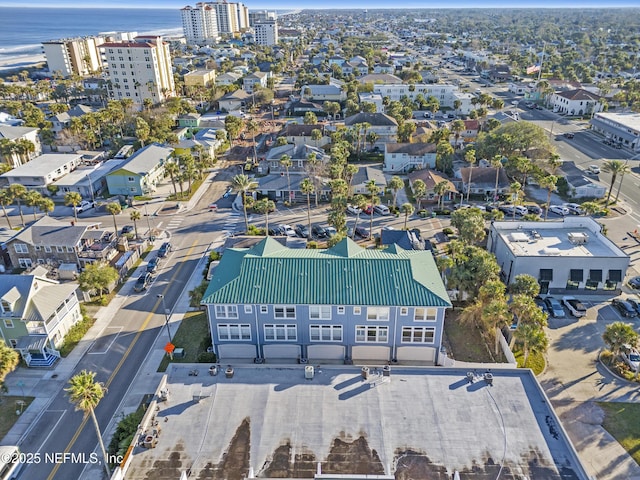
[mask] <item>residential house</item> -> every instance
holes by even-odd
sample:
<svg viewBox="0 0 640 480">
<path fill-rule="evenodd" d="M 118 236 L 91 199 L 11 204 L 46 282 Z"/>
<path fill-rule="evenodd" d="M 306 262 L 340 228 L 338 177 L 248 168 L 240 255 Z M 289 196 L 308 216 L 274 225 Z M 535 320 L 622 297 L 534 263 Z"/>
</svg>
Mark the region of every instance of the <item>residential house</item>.
<svg viewBox="0 0 640 480">
<path fill-rule="evenodd" d="M 630 263 L 629 255 L 603 234 L 601 225 L 589 216 L 568 216 L 560 221 L 534 222 L 520 221 L 491 222 L 486 249 L 494 254 L 501 269 L 501 278 L 506 284 L 510 284 L 518 274 L 529 274 L 538 280 L 541 294 L 555 294 L 582 295 L 592 293 L 618 295 Z"/>
<path fill-rule="evenodd" d="M 24 120 L 18 118 L 5 112 L 0 112 L 0 126 L 10 126 L 15 127 L 24 125 Z"/>
<path fill-rule="evenodd" d="M 381 84 L 398 85 L 403 83 L 402 79 L 390 73 L 372 73 L 374 74 L 369 74 L 358 77 L 357 80 L 360 84 L 365 84 L 369 83 L 376 84 Z"/>
<path fill-rule="evenodd" d="M 361 112 L 344 119 L 344 123 L 346 127 L 354 127 L 358 125 L 366 124 L 366 130 L 365 135 L 370 132 L 374 132 L 377 136 L 377 141 L 370 147 L 374 148 L 376 147 L 381 148 L 384 144 L 397 141 L 398 122 L 392 117 L 383 113 L 369 113 Z"/>
<path fill-rule="evenodd" d="M 0 140 L 6 140 L 7 147 L 0 149 L 0 158 L 2 162 L 7 164 L 14 168 L 33 159 L 42 154 L 42 149 L 38 134 L 39 130 L 38 128 L 18 126 L 0 125 Z M 33 145 L 33 151 L 29 151 L 21 144 L 29 140 Z"/>
<path fill-rule="evenodd" d="M 447 178 L 431 169 L 426 168 L 412 171 L 407 175 L 410 188 L 413 193 L 413 185 L 416 180 L 420 179 L 426 184 L 426 200 L 429 201 L 441 203 L 455 200 L 458 193 L 458 191 L 453 183 Z M 435 186 L 442 182 L 447 182 L 447 189 L 441 198 L 435 191 Z"/>
<path fill-rule="evenodd" d="M 386 63 L 379 63 L 373 66 L 373 73 L 376 74 L 392 74 L 395 72 L 395 68 L 393 65 Z"/>
<path fill-rule="evenodd" d="M 383 167 L 383 171 L 396 173 L 403 172 L 407 172 L 414 169 L 435 168 L 436 158 L 436 144 L 430 143 L 386 143 L 385 147 Z"/>
<path fill-rule="evenodd" d="M 550 102 L 554 112 L 571 116 L 578 116 L 594 114 L 603 110 L 603 105 L 600 96 L 583 89 L 578 89 L 560 92 L 557 92 L 551 95 Z"/>
<path fill-rule="evenodd" d="M 75 106 L 69 110 L 52 116 L 48 119 L 52 124 L 52 130 L 57 136 L 65 129 L 70 127 L 73 118 L 79 118 L 87 114 L 96 112 L 98 110 L 92 107 L 80 104 Z"/>
<path fill-rule="evenodd" d="M 567 181 L 568 189 L 568 195 L 573 198 L 604 198 L 607 188 L 603 185 L 598 183 L 594 183 L 590 178 L 586 176 L 584 171 L 576 166 L 574 162 L 566 161 L 561 165 L 559 175 L 563 177 Z"/>
<path fill-rule="evenodd" d="M 252 95 L 256 86 L 258 86 L 261 88 L 266 88 L 268 79 L 270 76 L 270 74 L 265 72 L 254 72 L 243 77 L 243 87 L 244 91 Z"/>
<path fill-rule="evenodd" d="M 186 87 L 203 87 L 208 88 L 216 83 L 216 70 L 199 69 L 186 73 L 184 76 L 184 83 Z"/>
<path fill-rule="evenodd" d="M 18 351 L 28 367 L 51 367 L 60 356 L 58 349 L 62 345 L 64 337 L 75 324 L 82 319 L 79 303 L 76 293 L 77 283 L 62 284 L 46 277 L 47 270 L 42 267 L 27 275 L 3 275 L 0 284 L 0 333 L 6 344 Z"/>
<path fill-rule="evenodd" d="M 298 101 L 294 101 L 289 104 L 289 115 L 296 116 L 304 116 L 305 113 L 310 112 L 314 113 L 317 116 L 322 116 L 326 115 L 323 104 L 302 99 Z"/>
<path fill-rule="evenodd" d="M 379 195 L 384 194 L 387 184 L 386 179 L 381 169 L 374 167 L 365 166 L 367 167 L 359 167 L 358 171 L 354 175 L 350 183 L 353 193 L 358 194 L 370 195 L 370 194 L 367 188 L 367 182 L 374 181 L 376 186 L 379 188 Z"/>
<path fill-rule="evenodd" d="M 98 223 L 60 221 L 48 216 L 43 216 L 6 242 L 6 246 L 10 261 L 14 268 L 30 268 L 37 265 L 45 265 L 58 266 L 62 264 L 73 264 L 79 269 L 83 268 L 85 264 L 97 261 L 109 261 L 117 254 L 114 242 L 116 237 L 114 231 L 100 229 Z"/>
<path fill-rule="evenodd" d="M 163 179 L 165 172 L 165 166 L 166 162 L 171 161 L 174 149 L 156 144 L 150 144 L 139 150 L 121 164 L 119 168 L 109 173 L 106 177 L 108 190 L 111 195 L 140 196 L 149 194 L 155 191 L 157 184 Z"/>
<path fill-rule="evenodd" d="M 474 119 L 474 120 L 469 119 L 464 121 L 465 128 L 461 133 L 460 137 L 463 143 L 466 144 L 476 141 L 478 134 L 480 130 L 480 122 Z"/>
<path fill-rule="evenodd" d="M 378 94 L 365 92 L 358 93 L 360 104 L 365 102 L 374 104 L 376 107 L 376 113 L 384 113 L 384 107 L 383 100 L 382 96 Z"/>
<path fill-rule="evenodd" d="M 180 128 L 198 128 L 201 117 L 201 115 L 197 113 L 187 113 L 185 114 L 178 115 L 177 120 L 177 126 Z"/>
<path fill-rule="evenodd" d="M 204 128 L 199 130 L 194 134 L 180 140 L 178 144 L 173 147 L 175 148 L 174 155 L 175 157 L 186 154 L 190 154 L 196 158 L 199 156 L 198 150 L 198 146 L 202 146 L 204 149 L 204 153 L 208 154 L 210 158 L 215 158 L 216 149 L 222 145 L 223 141 L 218 138 L 217 132 L 221 130 L 224 131 L 224 128 Z"/>
<path fill-rule="evenodd" d="M 306 205 L 306 194 L 301 193 L 301 183 L 307 176 L 299 174 L 290 174 L 288 177 L 285 172 L 281 174 L 272 174 L 256 178 L 258 185 L 256 192 L 263 196 L 267 196 L 270 200 L 279 201 L 304 202 Z M 319 178 L 319 186 L 316 186 L 318 200 L 323 201 L 327 201 L 330 193 L 330 188 L 326 179 Z M 315 199 L 315 192 L 310 198 Z"/>
<path fill-rule="evenodd" d="M 228 72 L 217 76 L 215 80 L 215 84 L 219 86 L 226 85 L 230 85 L 237 84 L 241 80 L 242 76 L 241 74 L 234 72 Z"/>
<path fill-rule="evenodd" d="M 243 90 L 237 90 L 226 94 L 219 100 L 219 106 L 222 111 L 230 112 L 239 110 L 243 111 L 249 105 L 252 95 Z"/>
<path fill-rule="evenodd" d="M 325 124 L 319 124 L 310 125 L 302 124 L 295 124 L 291 123 L 283 126 L 282 130 L 278 132 L 277 137 L 285 137 L 288 143 L 298 146 L 306 144 L 310 144 L 316 147 L 321 147 L 331 142 L 330 134 L 325 129 Z M 318 130 L 322 135 L 320 139 L 316 141 L 311 138 L 314 130 Z"/>
<path fill-rule="evenodd" d="M 27 163 L 19 166 L 1 175 L 0 176 L 0 186 L 8 186 L 14 184 L 20 184 L 24 186 L 29 190 L 37 191 L 44 195 L 51 195 L 47 187 L 59 179 L 76 169 L 82 162 L 82 154 L 56 154 L 48 153 L 43 154 Z"/>
<path fill-rule="evenodd" d="M 286 173 L 286 169 L 280 163 L 281 158 L 286 155 L 291 159 L 292 165 L 288 170 L 290 174 L 307 174 L 309 157 L 313 153 L 319 163 L 326 163 L 330 157 L 325 151 L 318 147 L 307 144 L 288 144 L 280 146 L 276 146 L 270 149 L 260 163 L 260 168 L 262 172 L 281 175 L 280 174 Z"/>
<path fill-rule="evenodd" d="M 459 191 L 466 195 L 469 188 L 471 194 L 482 195 L 489 199 L 493 199 L 496 192 L 496 174 L 498 178 L 497 191 L 498 196 L 503 195 L 508 193 L 510 188 L 510 181 L 503 168 L 490 167 L 483 167 L 465 167 L 460 169 L 455 172 L 455 177 L 460 185 Z"/>
<path fill-rule="evenodd" d="M 346 100 L 346 90 L 343 83 L 331 78 L 330 84 L 326 85 L 304 85 L 300 91 L 300 95 L 307 100 L 318 102 L 330 101 L 339 102 Z"/>
<path fill-rule="evenodd" d="M 605 137 L 630 149 L 636 152 L 640 152 L 640 114 L 636 113 L 622 113 L 600 112 L 594 115 L 590 122 L 592 131 L 597 132 Z"/>
<path fill-rule="evenodd" d="M 202 303 L 207 309 L 214 352 L 221 361 L 240 358 L 263 360 L 292 359 L 311 363 L 325 360 L 363 362 L 417 361 L 435 364 L 442 342 L 444 313 L 451 305 L 431 252 L 403 249 L 394 245 L 384 250 L 365 250 L 346 237 L 329 250 L 290 249 L 268 237 L 250 249 L 227 249 L 203 297 Z"/>
<path fill-rule="evenodd" d="M 93 200 L 107 191 L 106 175 L 121 165 L 123 160 L 114 159 L 93 165 L 87 166 L 81 166 L 51 184 L 56 187 L 57 191 L 55 195 L 59 198 L 63 198 L 66 193 L 73 192 L 78 192 L 84 199 Z"/>
<path fill-rule="evenodd" d="M 510 81 L 513 77 L 510 70 L 509 66 L 505 64 L 500 64 L 498 65 L 493 65 L 488 73 L 488 78 L 493 82 L 500 83 Z"/>
</svg>

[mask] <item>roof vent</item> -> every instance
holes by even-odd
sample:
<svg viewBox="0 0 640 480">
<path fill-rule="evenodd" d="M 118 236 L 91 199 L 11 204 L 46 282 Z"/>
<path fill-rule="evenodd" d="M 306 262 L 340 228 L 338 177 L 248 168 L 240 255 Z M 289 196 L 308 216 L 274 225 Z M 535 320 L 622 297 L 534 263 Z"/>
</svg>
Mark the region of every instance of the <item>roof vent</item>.
<svg viewBox="0 0 640 480">
<path fill-rule="evenodd" d="M 572 232 L 568 233 L 568 238 L 571 243 L 575 245 L 580 245 L 588 243 L 589 237 L 587 233 L 579 232 Z"/>
</svg>

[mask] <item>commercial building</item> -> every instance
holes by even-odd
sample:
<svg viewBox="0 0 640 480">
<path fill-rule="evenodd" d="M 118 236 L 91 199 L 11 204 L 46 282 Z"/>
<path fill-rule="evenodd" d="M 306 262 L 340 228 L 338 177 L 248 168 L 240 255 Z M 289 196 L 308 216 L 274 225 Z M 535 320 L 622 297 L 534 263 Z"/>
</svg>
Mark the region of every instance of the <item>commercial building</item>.
<svg viewBox="0 0 640 480">
<path fill-rule="evenodd" d="M 621 113 L 601 112 L 595 114 L 590 122 L 592 130 L 601 134 L 611 140 L 635 151 L 640 151 L 640 114 L 636 113 Z"/>
<path fill-rule="evenodd" d="M 117 100 L 126 99 L 131 99 L 138 108 L 142 106 L 144 99 L 150 99 L 153 104 L 160 103 L 175 95 L 175 90 L 171 58 L 168 43 L 158 36 L 137 36 L 134 41 L 118 42 L 111 42 L 101 45 L 104 61 L 107 66 L 107 87 L 110 97 Z"/>
<path fill-rule="evenodd" d="M 103 65 L 102 59 L 100 54 L 99 47 L 104 41 L 102 37 L 84 37 L 80 38 L 74 38 L 55 40 L 43 42 L 43 46 L 49 71 L 53 73 L 58 73 L 64 77 L 68 77 L 74 75 L 86 76 L 98 72 L 102 69 Z"/>
<path fill-rule="evenodd" d="M 207 309 L 214 352 L 221 361 L 237 358 L 267 360 L 289 359 L 314 362 L 324 360 L 344 361 L 409 362 L 437 363 L 442 340 L 445 309 L 451 306 L 449 299 L 431 253 L 427 251 L 406 251 L 394 245 L 382 251 L 362 248 L 347 237 L 327 250 L 289 249 L 268 236 L 250 249 L 226 249 L 202 300 Z"/>
<path fill-rule="evenodd" d="M 602 233 L 600 224 L 588 216 L 569 216 L 560 221 L 534 222 L 516 221 L 492 222 L 487 243 L 487 250 L 494 254 L 501 269 L 501 278 L 507 284 L 511 283 L 518 274 L 529 274 L 538 280 L 542 294 L 553 293 L 604 293 L 614 294 L 618 292 L 623 281 L 630 263 L 630 257 Z"/>
<path fill-rule="evenodd" d="M 264 20 L 257 23 L 256 22 L 253 26 L 255 33 L 255 40 L 256 44 L 264 46 L 269 46 L 276 45 L 279 40 L 278 29 L 278 25 L 276 20 Z"/>
<path fill-rule="evenodd" d="M 460 101 L 460 107 L 455 111 L 462 114 L 468 114 L 474 107 L 470 100 L 474 97 L 470 94 L 460 92 L 457 86 L 448 84 L 417 84 L 413 85 L 405 84 L 374 84 L 373 93 L 380 94 L 383 98 L 387 97 L 392 101 L 400 101 L 404 96 L 414 101 L 419 94 L 426 98 L 433 96 L 438 100 L 441 106 L 449 108 L 453 108 L 456 100 Z"/>
<path fill-rule="evenodd" d="M 271 20 L 275 21 L 277 18 L 276 12 L 272 11 L 263 10 L 257 11 L 249 12 L 248 16 L 249 20 L 249 25 L 253 27 L 258 23 Z"/>
</svg>

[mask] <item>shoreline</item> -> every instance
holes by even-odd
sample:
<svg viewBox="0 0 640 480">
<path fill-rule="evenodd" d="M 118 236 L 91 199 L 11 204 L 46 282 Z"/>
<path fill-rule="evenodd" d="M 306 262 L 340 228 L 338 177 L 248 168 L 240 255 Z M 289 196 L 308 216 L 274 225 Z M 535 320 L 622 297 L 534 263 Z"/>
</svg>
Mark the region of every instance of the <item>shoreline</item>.
<svg viewBox="0 0 640 480">
<path fill-rule="evenodd" d="M 46 66 L 46 58 L 44 54 L 35 54 L 31 55 L 19 56 L 0 60 L 0 75 L 14 71 L 19 71 L 36 67 L 44 63 Z"/>
</svg>

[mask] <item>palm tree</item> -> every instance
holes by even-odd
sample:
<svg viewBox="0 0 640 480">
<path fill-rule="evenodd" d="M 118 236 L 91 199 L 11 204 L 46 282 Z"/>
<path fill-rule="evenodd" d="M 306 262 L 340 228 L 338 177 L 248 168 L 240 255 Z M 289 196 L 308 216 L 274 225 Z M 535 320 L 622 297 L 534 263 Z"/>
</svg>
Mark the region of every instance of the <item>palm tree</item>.
<svg viewBox="0 0 640 480">
<path fill-rule="evenodd" d="M 291 157 L 289 155 L 285 154 L 280 158 L 280 165 L 284 167 L 286 170 L 287 179 L 288 185 L 288 192 L 287 201 L 290 202 L 291 200 L 291 186 L 290 182 L 289 169 L 292 165 Z"/>
<path fill-rule="evenodd" d="M 311 235 L 311 228 L 310 205 L 310 195 L 315 192 L 315 187 L 313 183 L 310 178 L 304 178 L 300 184 L 300 189 L 302 193 L 306 195 L 307 199 L 307 205 L 308 209 L 307 211 L 308 223 L 308 227 L 309 235 Z"/>
<path fill-rule="evenodd" d="M 38 203 L 36 207 L 46 215 L 54 211 L 55 205 L 54 201 L 49 198 L 45 197 L 42 197 Z"/>
<path fill-rule="evenodd" d="M 496 202 L 498 198 L 499 175 L 501 169 L 503 165 L 502 164 L 502 156 L 500 155 L 496 155 L 491 161 L 491 166 L 495 168 L 496 170 L 495 184 L 494 195 L 494 202 Z"/>
<path fill-rule="evenodd" d="M 353 229 L 352 237 L 355 238 L 355 234 L 361 210 L 364 209 L 367 204 L 367 200 L 365 196 L 360 194 L 358 194 L 353 196 L 352 201 L 352 205 L 356 206 L 360 210 L 356 216 Z"/>
<path fill-rule="evenodd" d="M 524 358 L 523 359 L 523 367 L 526 367 L 528 359 L 530 353 L 534 353 L 543 352 L 547 350 L 549 344 L 549 340 L 544 331 L 540 326 L 529 323 L 521 323 L 513 334 L 522 345 Z"/>
<path fill-rule="evenodd" d="M 461 135 L 462 131 L 464 131 L 466 127 L 465 126 L 464 121 L 460 120 L 456 120 L 452 123 L 451 128 L 451 130 L 454 134 L 455 142 L 456 149 L 459 145 L 459 139 Z"/>
<path fill-rule="evenodd" d="M 541 178 L 539 182 L 541 187 L 548 190 L 544 221 L 546 222 L 550 204 L 552 192 L 556 189 L 556 185 L 558 178 L 554 175 L 548 175 Z"/>
<path fill-rule="evenodd" d="M 93 421 L 96 432 L 103 456 L 105 469 L 108 477 L 112 477 L 108 464 L 106 451 L 97 419 L 95 415 L 95 409 L 107 391 L 106 387 L 103 383 L 94 381 L 97 373 L 83 370 L 80 373 L 72 377 L 69 381 L 69 387 L 65 389 L 69 396 L 70 402 L 74 404 L 77 410 L 82 410 L 85 416 L 90 415 Z"/>
<path fill-rule="evenodd" d="M 137 221 L 141 219 L 141 213 L 137 210 L 133 209 L 130 213 L 130 218 L 134 223 L 135 237 L 138 238 Z"/>
<path fill-rule="evenodd" d="M 13 203 L 13 197 L 11 193 L 8 188 L 0 189 L 0 205 L 2 208 L 4 216 L 7 221 L 9 229 L 12 229 L 12 225 L 6 208 L 9 205 Z"/>
<path fill-rule="evenodd" d="M 421 200 L 426 194 L 427 190 L 425 182 L 419 179 L 418 179 L 413 182 L 412 187 L 413 192 L 415 198 L 417 202 L 416 205 L 419 211 L 421 207 Z"/>
<path fill-rule="evenodd" d="M 412 214 L 414 212 L 414 208 L 412 204 L 410 203 L 404 203 L 401 207 L 401 211 L 403 212 L 405 216 L 404 221 L 404 225 L 403 229 L 407 231 L 407 226 L 408 216 Z"/>
<path fill-rule="evenodd" d="M 271 200 L 266 197 L 262 199 L 255 202 L 253 206 L 255 212 L 265 214 L 265 236 L 269 236 L 269 212 L 275 209 L 275 203 Z"/>
<path fill-rule="evenodd" d="M 240 174 L 233 177 L 232 182 L 234 188 L 238 189 L 241 194 L 245 220 L 245 227 L 248 232 L 248 225 L 247 206 L 246 197 L 248 192 L 255 190 L 258 186 L 257 182 L 254 181 L 246 175 Z"/>
<path fill-rule="evenodd" d="M 25 198 L 27 191 L 26 187 L 20 184 L 11 184 L 8 188 L 14 201 L 17 203 L 21 220 L 21 224 L 24 225 L 25 223 L 23 214 L 22 209 L 21 201 Z"/>
<path fill-rule="evenodd" d="M 469 175 L 467 189 L 467 195 L 466 200 L 468 204 L 469 201 L 469 197 L 471 189 L 472 176 L 473 170 L 473 166 L 476 161 L 476 151 L 473 149 L 471 149 L 466 152 L 464 157 L 466 162 L 470 165 Z"/>
<path fill-rule="evenodd" d="M 445 180 L 443 180 L 435 185 L 434 188 L 434 193 L 439 196 L 438 197 L 438 207 L 441 208 L 443 207 L 443 203 L 444 195 L 449 189 L 449 182 Z"/>
<path fill-rule="evenodd" d="M 107 212 L 111 214 L 113 218 L 115 233 L 117 237 L 118 235 L 118 227 L 116 221 L 116 215 L 120 214 L 122 210 L 121 206 L 119 202 L 112 202 L 107 204 L 105 208 L 106 208 Z"/>
<path fill-rule="evenodd" d="M 518 182 L 516 181 L 510 184 L 510 191 L 513 204 L 515 205 L 519 205 L 522 191 L 522 185 Z M 516 210 L 514 207 L 513 212 L 513 220 L 515 221 Z"/>
<path fill-rule="evenodd" d="M 256 134 L 259 129 L 259 125 L 256 120 L 250 119 L 246 121 L 245 127 L 248 133 L 252 135 L 253 151 L 253 161 L 255 162 L 257 161 L 256 140 Z"/>
<path fill-rule="evenodd" d="M 75 220 L 76 224 L 78 220 L 76 208 L 82 201 L 82 196 L 77 192 L 69 192 L 65 194 L 64 199 L 65 205 L 72 206 Z"/>
<path fill-rule="evenodd" d="M 365 186 L 367 190 L 370 195 L 371 208 L 370 217 L 370 235 L 372 234 L 373 222 L 373 216 L 374 214 L 373 207 L 378 204 L 380 200 L 378 194 L 380 191 L 380 187 L 377 186 L 375 180 L 372 179 L 366 182 Z"/>
<path fill-rule="evenodd" d="M 602 168 L 602 171 L 611 174 L 611 181 L 610 186 L 605 204 L 605 208 L 609 206 L 610 199 L 614 185 L 619 174 L 623 178 L 624 174 L 630 171 L 627 163 L 622 162 L 621 160 L 614 159 L 605 161 Z M 620 183 L 622 185 L 622 178 Z M 618 197 L 616 195 L 616 202 Z M 619 195 L 619 189 L 618 192 Z"/>
<path fill-rule="evenodd" d="M 36 210 L 39 203 L 42 198 L 42 194 L 36 191 L 30 190 L 25 194 L 24 199 L 25 205 L 33 208 L 33 213 L 34 221 L 37 221 Z"/>
<path fill-rule="evenodd" d="M 393 193 L 393 203 L 394 209 L 397 205 L 397 196 L 399 191 L 405 187 L 404 181 L 398 176 L 393 176 L 390 180 L 388 184 L 389 187 Z"/>
<path fill-rule="evenodd" d="M 172 161 L 166 163 L 164 167 L 165 169 L 165 173 L 169 175 L 174 189 L 174 193 L 177 199 L 176 179 L 180 172 L 180 168 L 178 164 Z"/>
</svg>

